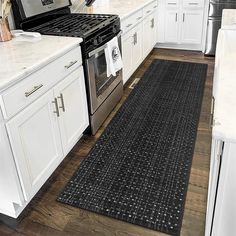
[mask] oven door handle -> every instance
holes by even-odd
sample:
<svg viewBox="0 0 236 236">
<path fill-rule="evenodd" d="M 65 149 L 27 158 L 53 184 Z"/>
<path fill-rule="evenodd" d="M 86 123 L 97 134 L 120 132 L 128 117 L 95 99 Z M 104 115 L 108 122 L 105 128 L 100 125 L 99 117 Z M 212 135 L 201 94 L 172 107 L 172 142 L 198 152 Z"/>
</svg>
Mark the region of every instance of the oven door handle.
<svg viewBox="0 0 236 236">
<path fill-rule="evenodd" d="M 103 50 L 107 47 L 107 44 L 102 45 L 101 47 L 97 48 L 94 50 L 88 53 L 89 57 L 90 58 L 99 52 Z M 115 36 L 119 38 L 121 36 L 122 32 L 121 30 L 120 32 Z"/>
</svg>

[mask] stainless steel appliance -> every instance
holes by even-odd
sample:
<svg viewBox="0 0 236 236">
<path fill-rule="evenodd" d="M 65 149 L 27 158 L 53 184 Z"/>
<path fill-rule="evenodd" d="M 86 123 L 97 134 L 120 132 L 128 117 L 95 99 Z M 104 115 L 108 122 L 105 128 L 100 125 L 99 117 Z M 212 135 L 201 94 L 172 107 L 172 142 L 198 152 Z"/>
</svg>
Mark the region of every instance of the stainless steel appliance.
<svg viewBox="0 0 236 236">
<path fill-rule="evenodd" d="M 121 41 L 120 37 L 121 33 L 120 28 L 120 20 L 118 16 L 113 15 L 91 14 L 75 14 L 70 12 L 70 8 L 71 2 L 68 0 L 34 0 L 33 2 L 30 0 L 13 0 L 13 10 L 16 27 L 28 31 L 34 31 L 39 32 L 42 34 L 62 36 L 79 37 L 83 38 L 83 43 L 81 44 L 83 63 L 85 74 L 85 80 L 87 91 L 88 104 L 90 116 L 90 126 L 92 134 L 95 134 L 98 129 L 115 106 L 121 98 L 123 93 L 122 74 L 121 70 L 117 72 L 115 76 L 107 77 L 106 68 L 105 52 L 104 50 L 108 41 L 117 36 L 121 51 Z"/>
<path fill-rule="evenodd" d="M 222 13 L 223 9 L 236 9 L 236 0 L 210 0 L 209 4 L 208 21 L 207 30 L 205 50 L 205 55 L 210 55 L 214 56 L 215 54 L 218 31 L 220 29 L 221 25 Z"/>
</svg>

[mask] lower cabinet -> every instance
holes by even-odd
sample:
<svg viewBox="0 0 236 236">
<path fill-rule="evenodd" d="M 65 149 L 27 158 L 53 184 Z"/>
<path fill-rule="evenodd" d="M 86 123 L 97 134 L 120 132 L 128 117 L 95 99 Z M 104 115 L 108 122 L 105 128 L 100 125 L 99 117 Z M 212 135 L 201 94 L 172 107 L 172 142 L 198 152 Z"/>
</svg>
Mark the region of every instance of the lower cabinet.
<svg viewBox="0 0 236 236">
<path fill-rule="evenodd" d="M 14 156 L 25 199 L 27 202 L 36 193 L 60 163 L 65 156 L 82 134 L 82 133 L 88 125 L 88 118 L 86 98 L 82 66 L 69 75 L 57 85 L 39 98 L 34 102 L 6 123 L 12 149 Z"/>
<path fill-rule="evenodd" d="M 203 11 L 201 10 L 185 10 L 183 13 L 182 19 L 183 21 L 182 28 L 182 32 L 181 43 L 192 44 L 201 44 L 202 39 L 203 23 Z"/>
<path fill-rule="evenodd" d="M 59 116 L 58 118 L 61 135 L 63 150 L 65 156 L 69 152 L 78 140 L 81 135 L 88 125 L 88 115 L 87 105 L 85 85 L 83 73 L 82 68 L 81 70 L 72 72 L 67 78 L 56 86 L 54 90 L 54 95 L 57 99 L 59 111 Z"/>
<path fill-rule="evenodd" d="M 176 10 L 166 10 L 165 15 L 165 19 L 164 34 L 164 38 L 165 42 L 172 43 L 178 43 L 178 35 L 179 29 L 178 18 L 178 14 Z"/>
<path fill-rule="evenodd" d="M 147 17 L 143 22 L 143 56 L 146 57 L 153 48 L 156 42 L 156 17 L 154 13 L 153 13 L 148 16 Z"/>
<path fill-rule="evenodd" d="M 136 69 L 140 63 L 141 63 L 143 58 L 142 49 L 143 49 L 142 44 L 142 24 L 140 23 L 134 28 L 128 32 L 123 36 L 122 37 L 122 55 L 124 67 L 123 68 L 123 83 L 125 84 L 129 78 Z"/>
</svg>

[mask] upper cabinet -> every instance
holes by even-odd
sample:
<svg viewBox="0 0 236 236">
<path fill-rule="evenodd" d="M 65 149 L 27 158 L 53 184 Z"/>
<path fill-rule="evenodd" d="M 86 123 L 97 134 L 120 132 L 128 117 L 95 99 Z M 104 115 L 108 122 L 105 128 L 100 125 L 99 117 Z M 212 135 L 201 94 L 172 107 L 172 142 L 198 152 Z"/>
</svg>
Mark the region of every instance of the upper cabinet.
<svg viewBox="0 0 236 236">
<path fill-rule="evenodd" d="M 205 9 L 203 0 L 163 0 L 160 4 L 158 14 L 158 18 L 159 22 L 164 22 L 158 26 L 158 45 L 161 47 L 179 48 L 186 49 L 201 50 L 202 48 L 204 27 L 204 13 Z"/>
</svg>

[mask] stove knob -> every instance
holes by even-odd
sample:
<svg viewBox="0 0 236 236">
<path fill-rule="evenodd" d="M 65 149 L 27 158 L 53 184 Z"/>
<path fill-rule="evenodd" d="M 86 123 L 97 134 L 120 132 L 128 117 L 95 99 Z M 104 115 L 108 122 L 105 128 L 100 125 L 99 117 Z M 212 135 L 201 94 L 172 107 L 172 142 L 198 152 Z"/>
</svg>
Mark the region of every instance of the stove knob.
<svg viewBox="0 0 236 236">
<path fill-rule="evenodd" d="M 117 32 L 117 27 L 118 26 L 114 25 L 112 30 L 114 34 L 115 33 Z"/>
<path fill-rule="evenodd" d="M 99 44 L 97 39 L 94 39 L 93 44 L 96 46 Z"/>
</svg>

